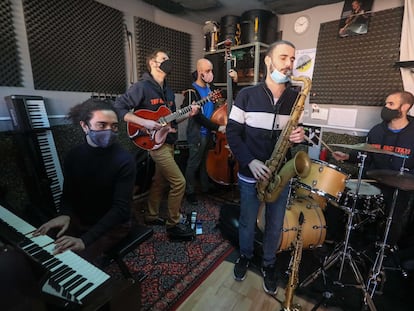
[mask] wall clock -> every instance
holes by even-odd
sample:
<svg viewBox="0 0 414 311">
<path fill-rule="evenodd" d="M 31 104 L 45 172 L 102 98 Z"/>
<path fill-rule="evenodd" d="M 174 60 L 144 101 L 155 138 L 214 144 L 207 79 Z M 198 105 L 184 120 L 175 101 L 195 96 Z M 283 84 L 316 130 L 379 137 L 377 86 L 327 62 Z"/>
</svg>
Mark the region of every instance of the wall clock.
<svg viewBox="0 0 414 311">
<path fill-rule="evenodd" d="M 310 19 L 308 16 L 302 15 L 295 20 L 294 25 L 294 31 L 298 34 L 303 34 L 309 28 L 310 24 Z"/>
</svg>

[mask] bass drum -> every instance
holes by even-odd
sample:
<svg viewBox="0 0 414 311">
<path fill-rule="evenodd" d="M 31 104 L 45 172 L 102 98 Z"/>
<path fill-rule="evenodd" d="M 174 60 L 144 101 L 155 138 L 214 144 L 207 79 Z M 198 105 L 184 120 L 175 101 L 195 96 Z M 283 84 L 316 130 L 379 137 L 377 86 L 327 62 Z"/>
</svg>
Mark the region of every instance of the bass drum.
<svg viewBox="0 0 414 311">
<path fill-rule="evenodd" d="M 283 251 L 292 249 L 293 246 L 296 239 L 299 226 L 299 217 L 301 211 L 304 216 L 304 221 L 302 225 L 303 247 L 305 249 L 311 249 L 322 246 L 325 240 L 327 227 L 324 215 L 322 210 L 319 206 L 317 202 L 308 197 L 298 198 L 293 199 L 287 206 L 284 218 L 284 222 L 282 232 L 280 243 L 278 251 Z M 259 229 L 264 233 L 265 219 L 265 204 L 263 203 L 260 208 L 257 223 Z"/>
</svg>

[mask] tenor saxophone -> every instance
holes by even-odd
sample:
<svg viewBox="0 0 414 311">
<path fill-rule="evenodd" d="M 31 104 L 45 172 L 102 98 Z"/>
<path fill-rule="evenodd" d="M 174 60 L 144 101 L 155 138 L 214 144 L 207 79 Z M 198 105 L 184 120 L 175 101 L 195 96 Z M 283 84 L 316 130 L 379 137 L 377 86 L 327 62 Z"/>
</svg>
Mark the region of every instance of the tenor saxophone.
<svg viewBox="0 0 414 311">
<path fill-rule="evenodd" d="M 293 300 L 294 292 L 299 282 L 299 278 L 298 273 L 302 255 L 303 244 L 302 229 L 302 225 L 304 220 L 304 216 L 302 212 L 300 212 L 299 219 L 299 224 L 297 234 L 295 247 L 292 252 L 292 256 L 288 271 L 289 271 L 289 279 L 285 291 L 285 300 L 282 305 L 283 307 L 282 311 L 298 311 L 303 310 L 299 304 L 293 304 Z"/>
<path fill-rule="evenodd" d="M 304 109 L 305 101 L 309 93 L 311 86 L 311 80 L 307 77 L 301 76 L 299 77 L 291 77 L 292 80 L 303 82 L 303 87 L 295 102 L 291 112 L 289 121 L 284 128 L 275 146 L 270 159 L 265 162 L 265 164 L 272 172 L 271 177 L 267 180 L 258 182 L 256 186 L 257 191 L 257 195 L 260 201 L 273 202 L 277 200 L 282 190 L 293 176 L 297 175 L 304 178 L 310 173 L 311 161 L 307 153 L 303 151 L 297 152 L 294 158 L 290 160 L 282 167 L 285 158 L 288 150 L 293 144 L 289 141 L 289 137 L 293 129 L 297 127 L 299 120 Z"/>
</svg>

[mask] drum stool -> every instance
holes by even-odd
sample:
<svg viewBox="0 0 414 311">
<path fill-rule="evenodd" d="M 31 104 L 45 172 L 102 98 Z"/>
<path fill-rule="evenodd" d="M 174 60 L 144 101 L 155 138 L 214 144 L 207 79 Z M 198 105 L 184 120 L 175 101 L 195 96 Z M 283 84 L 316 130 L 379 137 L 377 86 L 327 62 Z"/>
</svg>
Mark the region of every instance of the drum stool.
<svg viewBox="0 0 414 311">
<path fill-rule="evenodd" d="M 134 279 L 138 281 L 141 281 L 146 278 L 145 274 L 141 272 L 139 273 L 137 278 L 134 278 L 131 273 L 124 261 L 124 257 L 129 253 L 135 249 L 142 243 L 151 237 L 153 233 L 153 229 L 142 225 L 136 224 L 131 229 L 128 235 L 124 238 L 108 251 L 106 255 L 108 259 L 117 263 L 123 275 L 127 279 Z"/>
</svg>

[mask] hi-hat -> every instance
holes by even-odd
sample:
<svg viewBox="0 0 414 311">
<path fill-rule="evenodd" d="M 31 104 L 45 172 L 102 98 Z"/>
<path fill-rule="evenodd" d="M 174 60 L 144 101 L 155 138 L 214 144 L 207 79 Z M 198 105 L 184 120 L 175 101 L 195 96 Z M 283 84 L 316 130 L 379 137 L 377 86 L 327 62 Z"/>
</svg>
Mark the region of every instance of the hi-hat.
<svg viewBox="0 0 414 311">
<path fill-rule="evenodd" d="M 381 149 L 376 148 L 370 144 L 365 143 L 362 143 L 358 144 L 351 145 L 345 144 L 330 144 L 330 146 L 333 146 L 346 148 L 354 150 L 363 151 L 367 152 L 384 154 L 388 155 L 392 155 L 398 157 L 404 158 L 408 158 L 408 156 L 401 154 Z"/>
<path fill-rule="evenodd" d="M 375 170 L 367 171 L 367 176 L 376 179 L 380 183 L 396 188 L 406 191 L 410 191 L 414 190 L 414 174 L 405 173 L 398 171 L 389 170 L 381 169 Z"/>
</svg>

